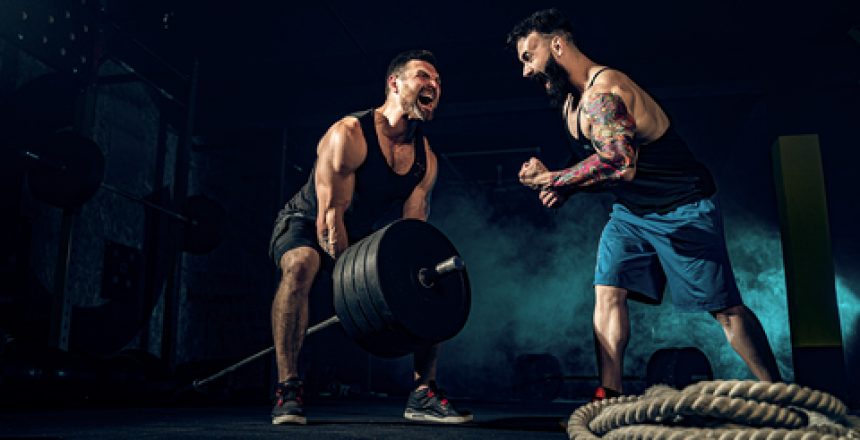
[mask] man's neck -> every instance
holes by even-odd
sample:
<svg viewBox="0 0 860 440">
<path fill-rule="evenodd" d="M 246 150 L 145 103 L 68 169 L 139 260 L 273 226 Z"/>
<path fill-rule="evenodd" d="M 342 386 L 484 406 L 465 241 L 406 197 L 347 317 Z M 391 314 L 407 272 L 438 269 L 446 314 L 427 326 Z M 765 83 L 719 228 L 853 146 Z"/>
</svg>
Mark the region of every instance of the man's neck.
<svg viewBox="0 0 860 440">
<path fill-rule="evenodd" d="M 399 105 L 395 105 L 387 100 L 383 105 L 375 110 L 377 127 L 383 136 L 387 137 L 393 142 L 403 142 L 408 135 L 408 131 L 409 126 L 405 112 L 403 112 Z"/>
<path fill-rule="evenodd" d="M 569 79 L 574 87 L 581 93 L 586 89 L 587 83 L 590 79 L 590 73 L 593 67 L 598 65 L 576 49 L 567 53 L 567 56 L 560 60 L 560 64 L 569 72 Z"/>
</svg>

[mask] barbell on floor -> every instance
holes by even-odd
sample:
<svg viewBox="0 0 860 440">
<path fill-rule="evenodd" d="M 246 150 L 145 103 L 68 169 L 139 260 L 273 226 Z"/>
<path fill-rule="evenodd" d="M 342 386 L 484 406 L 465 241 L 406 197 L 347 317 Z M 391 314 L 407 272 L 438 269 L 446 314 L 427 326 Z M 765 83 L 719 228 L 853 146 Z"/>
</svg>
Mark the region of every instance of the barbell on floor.
<svg viewBox="0 0 860 440">
<path fill-rule="evenodd" d="M 471 292 L 464 263 L 454 246 L 441 231 L 426 222 L 410 219 L 395 221 L 349 247 L 337 260 L 333 272 L 333 298 L 336 315 L 308 328 L 305 335 L 310 335 L 339 322 L 346 334 L 369 353 L 382 357 L 394 358 L 411 353 L 420 347 L 442 342 L 455 336 L 465 325 L 471 307 Z M 276 347 L 269 347 L 204 379 L 192 381 L 196 389 L 274 351 Z"/>
</svg>

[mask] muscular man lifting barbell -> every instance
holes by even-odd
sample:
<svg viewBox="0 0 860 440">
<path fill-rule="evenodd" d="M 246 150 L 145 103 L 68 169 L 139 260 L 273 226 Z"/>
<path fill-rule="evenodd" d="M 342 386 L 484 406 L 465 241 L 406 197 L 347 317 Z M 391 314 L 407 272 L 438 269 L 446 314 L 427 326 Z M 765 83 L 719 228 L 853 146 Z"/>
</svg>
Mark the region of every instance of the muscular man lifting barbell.
<svg viewBox="0 0 860 440">
<path fill-rule="evenodd" d="M 315 166 L 307 183 L 282 209 L 276 220 L 270 247 L 271 255 L 282 274 L 272 307 L 272 322 L 279 382 L 276 386 L 276 400 L 272 413 L 272 424 L 306 423 L 297 361 L 308 324 L 308 293 L 322 266 L 328 266 L 344 252 L 348 246 L 373 232 L 375 224 L 394 206 L 403 203 L 402 218 L 427 220 L 429 199 L 437 171 L 436 159 L 420 129 L 421 122 L 431 120 L 441 94 L 441 81 L 435 66 L 435 57 L 429 51 L 409 51 L 397 55 L 389 65 L 385 84 L 386 99 L 382 106 L 346 116 L 333 124 L 319 141 Z M 407 419 L 447 423 L 462 423 L 472 420 L 472 415 L 457 410 L 436 387 L 435 380 L 438 345 L 433 344 L 414 351 L 414 378 L 416 386 L 409 398 L 404 415 Z"/>
</svg>

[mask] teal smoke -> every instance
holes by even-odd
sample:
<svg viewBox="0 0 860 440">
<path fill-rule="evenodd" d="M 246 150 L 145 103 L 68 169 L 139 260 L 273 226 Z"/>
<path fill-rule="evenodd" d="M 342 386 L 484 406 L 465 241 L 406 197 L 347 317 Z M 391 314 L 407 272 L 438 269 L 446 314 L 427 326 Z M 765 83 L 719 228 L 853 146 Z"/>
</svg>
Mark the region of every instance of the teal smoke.
<svg viewBox="0 0 860 440">
<path fill-rule="evenodd" d="M 472 311 L 467 325 L 459 335 L 444 345 L 440 363 L 440 375 L 446 386 L 463 394 L 481 395 L 485 391 L 515 381 L 513 366 L 517 355 L 527 353 L 550 353 L 561 360 L 563 374 L 570 375 L 596 376 L 591 328 L 593 297 L 592 279 L 597 244 L 602 227 L 608 216 L 608 200 L 596 195 L 578 195 L 544 221 L 536 222 L 508 207 L 500 210 L 497 197 L 482 191 L 446 191 L 435 200 L 430 221 L 446 233 L 464 257 L 472 286 Z M 779 234 L 776 227 L 725 212 L 728 246 L 738 284 L 745 302 L 761 320 L 775 353 L 781 371 L 787 381 L 793 378 L 784 275 Z M 668 291 L 662 305 L 656 306 L 630 302 L 631 338 L 626 354 L 624 375 L 643 378 L 648 359 L 658 348 L 696 346 L 708 356 L 717 378 L 752 378 L 751 373 L 728 344 L 718 323 L 707 313 L 682 313 L 673 308 Z M 837 292 L 844 340 L 847 347 L 857 346 L 856 326 L 860 308 L 860 298 L 837 276 Z M 536 200 L 530 205 L 517 200 L 532 200 L 517 196 L 498 198 L 513 203 L 522 203 L 521 212 L 541 210 Z"/>
</svg>

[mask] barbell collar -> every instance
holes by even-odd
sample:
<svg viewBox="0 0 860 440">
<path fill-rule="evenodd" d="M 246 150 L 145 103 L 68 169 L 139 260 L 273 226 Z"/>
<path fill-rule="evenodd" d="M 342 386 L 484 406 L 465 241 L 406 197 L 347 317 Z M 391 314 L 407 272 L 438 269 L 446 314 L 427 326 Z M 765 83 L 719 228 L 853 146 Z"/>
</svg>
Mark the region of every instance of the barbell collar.
<svg viewBox="0 0 860 440">
<path fill-rule="evenodd" d="M 456 255 L 439 262 L 434 268 L 421 268 L 418 273 L 419 282 L 426 288 L 432 288 L 437 280 L 453 272 L 460 272 L 465 269 L 465 265 L 462 259 Z"/>
</svg>

